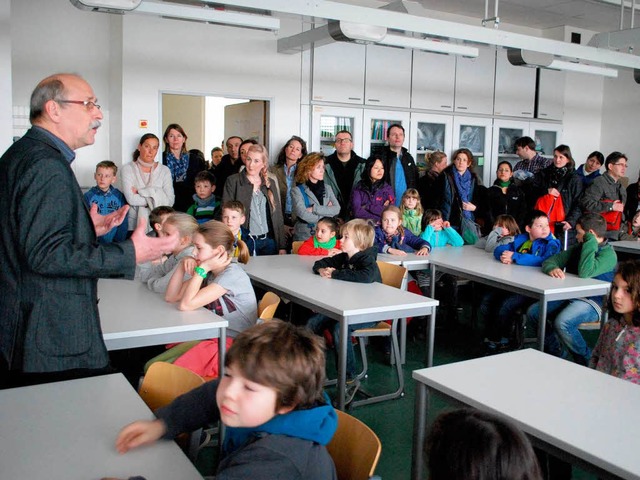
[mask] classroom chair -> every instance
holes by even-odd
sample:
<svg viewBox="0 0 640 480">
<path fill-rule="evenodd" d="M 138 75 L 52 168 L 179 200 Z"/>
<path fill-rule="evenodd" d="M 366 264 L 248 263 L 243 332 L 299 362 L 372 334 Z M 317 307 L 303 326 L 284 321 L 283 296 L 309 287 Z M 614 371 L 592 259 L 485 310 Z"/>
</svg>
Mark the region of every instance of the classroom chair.
<svg viewBox="0 0 640 480">
<path fill-rule="evenodd" d="M 294 241 L 292 244 L 292 254 L 297 254 L 301 246 L 304 242 L 302 241 Z"/>
<path fill-rule="evenodd" d="M 258 313 L 259 319 L 263 321 L 267 321 L 272 320 L 281 300 L 279 296 L 272 292 L 267 291 L 263 296 L 258 305 Z"/>
<path fill-rule="evenodd" d="M 204 379 L 190 370 L 165 362 L 155 362 L 150 366 L 145 375 L 138 392 L 140 396 L 150 409 L 154 412 L 158 409 L 167 405 L 179 396 L 188 392 L 204 384 Z M 194 462 L 200 447 L 200 440 L 202 433 L 202 428 L 190 434 L 178 436 L 177 442 L 184 450 L 188 450 L 188 457 Z"/>
<path fill-rule="evenodd" d="M 398 326 L 400 319 L 393 319 L 390 326 L 388 322 L 379 322 L 374 326 L 370 328 L 362 328 L 354 331 L 353 336 L 359 340 L 363 369 L 358 378 L 366 377 L 368 368 L 366 348 L 366 339 L 370 337 L 390 337 L 391 343 L 391 363 L 395 366 L 398 382 L 398 389 L 391 393 L 369 397 L 363 400 L 353 401 L 351 407 L 369 404 L 397 398 L 404 395 L 404 379 L 398 339 Z M 383 284 L 401 289 L 405 289 L 408 281 L 408 273 L 406 268 L 398 265 L 394 265 L 383 261 L 377 261 L 380 270 Z M 362 389 L 361 392 L 368 396 Z"/>
<path fill-rule="evenodd" d="M 381 442 L 375 433 L 365 424 L 349 414 L 336 410 L 338 417 L 338 426 L 333 438 L 327 446 L 328 451 L 332 458 L 336 467 L 338 480 L 364 480 L 372 478 L 381 454 Z"/>
</svg>

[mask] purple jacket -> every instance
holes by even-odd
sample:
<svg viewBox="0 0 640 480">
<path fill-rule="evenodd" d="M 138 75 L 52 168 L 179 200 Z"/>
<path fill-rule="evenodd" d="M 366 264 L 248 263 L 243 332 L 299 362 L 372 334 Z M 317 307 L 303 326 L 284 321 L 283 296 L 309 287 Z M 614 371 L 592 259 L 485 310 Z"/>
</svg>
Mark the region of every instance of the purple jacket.
<svg viewBox="0 0 640 480">
<path fill-rule="evenodd" d="M 431 245 L 428 241 L 416 236 L 408 229 L 404 228 L 404 237 L 401 237 L 397 232 L 392 238 L 388 240 L 385 233 L 379 225 L 375 229 L 375 235 L 374 244 L 378 249 L 378 253 L 388 253 L 388 249 L 391 248 L 399 249 L 408 253 L 413 253 L 426 246 L 431 251 Z"/>
<path fill-rule="evenodd" d="M 389 205 L 393 205 L 395 200 L 393 189 L 389 184 L 385 182 L 381 183 L 379 187 L 373 191 L 369 190 L 361 181 L 353 188 L 351 196 L 352 218 L 368 219 L 373 220 L 376 224 L 380 222 L 382 211 Z M 390 202 L 385 205 L 386 200 Z"/>
</svg>

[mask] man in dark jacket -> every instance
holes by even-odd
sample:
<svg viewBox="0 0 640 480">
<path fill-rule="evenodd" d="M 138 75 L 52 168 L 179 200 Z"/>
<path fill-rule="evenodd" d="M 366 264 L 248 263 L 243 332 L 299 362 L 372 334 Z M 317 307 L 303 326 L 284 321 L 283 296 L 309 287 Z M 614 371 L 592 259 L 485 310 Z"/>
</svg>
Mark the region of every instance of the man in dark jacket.
<svg viewBox="0 0 640 480">
<path fill-rule="evenodd" d="M 418 169 L 415 161 L 407 149 L 403 147 L 405 136 L 405 131 L 401 124 L 394 124 L 389 127 L 387 134 L 388 140 L 388 146 L 381 153 L 385 171 L 385 180 L 392 186 L 395 196 L 395 205 L 400 206 L 402 197 L 405 191 L 409 188 L 417 188 L 418 178 Z"/>
<path fill-rule="evenodd" d="M 74 150 L 93 143 L 102 115 L 92 88 L 79 75 L 57 74 L 42 80 L 31 95 L 30 120 L 33 127 L 0 158 L 0 250 L 0 358 L 0 387 L 37 383 L 94 375 L 108 371 L 109 360 L 102 335 L 97 302 L 97 279 L 109 277 L 133 278 L 135 265 L 158 258 L 175 247 L 178 237 L 152 238 L 144 235 L 145 225 L 142 221 L 129 241 L 100 245 L 95 237 L 104 234 L 122 222 L 128 210 L 128 205 L 106 216 L 98 215 L 96 205 L 90 210 L 84 205 L 82 193 L 70 165 L 75 157 Z"/>
</svg>

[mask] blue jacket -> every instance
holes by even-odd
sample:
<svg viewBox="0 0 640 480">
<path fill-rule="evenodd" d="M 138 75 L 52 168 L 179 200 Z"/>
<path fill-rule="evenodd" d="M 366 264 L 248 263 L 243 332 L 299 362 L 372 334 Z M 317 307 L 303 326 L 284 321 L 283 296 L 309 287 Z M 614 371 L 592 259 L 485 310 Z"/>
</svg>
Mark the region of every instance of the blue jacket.
<svg viewBox="0 0 640 480">
<path fill-rule="evenodd" d="M 93 203 L 98 204 L 98 213 L 102 215 L 107 215 L 117 210 L 127 204 L 124 196 L 120 190 L 110 185 L 108 192 L 103 192 L 99 187 L 95 186 L 89 190 L 84 195 L 84 201 L 89 209 Z M 128 213 L 123 222 L 117 227 L 115 227 L 106 234 L 102 236 L 98 237 L 98 242 L 103 243 L 120 242 L 126 240 L 128 227 Z"/>
<path fill-rule="evenodd" d="M 283 478 L 295 480 L 335 480 L 337 477 L 331 457 L 325 447 L 333 436 L 337 428 L 338 418 L 325 393 L 323 401 L 319 401 L 310 408 L 296 410 L 280 415 L 276 415 L 269 421 L 259 426 L 252 428 L 227 427 L 221 458 L 215 479 L 226 480 L 245 478 Z M 218 381 L 214 380 L 177 398 L 168 406 L 157 411 L 157 416 L 164 421 L 167 428 L 164 438 L 170 439 L 183 432 L 188 432 L 218 421 L 220 416 L 216 400 Z"/>
<path fill-rule="evenodd" d="M 388 240 L 386 234 L 379 225 L 375 229 L 375 238 L 374 242 L 378 249 L 378 253 L 387 253 L 389 248 L 393 248 L 405 251 L 405 252 L 412 253 L 426 246 L 431 251 L 431 245 L 428 241 L 416 236 L 408 229 L 404 228 L 404 236 L 401 237 L 398 233 Z"/>
<path fill-rule="evenodd" d="M 498 246 L 494 251 L 494 257 L 499 260 L 502 252 L 507 251 L 515 252 L 512 258 L 514 263 L 527 266 L 541 266 L 544 260 L 561 251 L 561 242 L 550 233 L 547 237 L 534 240 L 531 249 L 531 253 L 519 253 L 519 250 L 525 242 L 529 240 L 529 233 L 523 233 L 516 236 L 513 242 L 506 245 Z"/>
<path fill-rule="evenodd" d="M 440 231 L 435 231 L 431 225 L 427 225 L 425 229 L 420 236 L 420 238 L 428 242 L 433 247 L 443 247 L 447 245 L 451 245 L 455 247 L 463 246 L 464 241 L 458 232 L 452 227 L 445 228 Z"/>
</svg>

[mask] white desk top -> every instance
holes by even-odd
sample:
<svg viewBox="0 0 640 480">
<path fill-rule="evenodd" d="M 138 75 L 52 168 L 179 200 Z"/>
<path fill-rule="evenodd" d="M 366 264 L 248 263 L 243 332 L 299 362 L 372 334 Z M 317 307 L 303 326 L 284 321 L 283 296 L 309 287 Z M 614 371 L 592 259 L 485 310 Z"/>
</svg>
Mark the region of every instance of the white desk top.
<svg viewBox="0 0 640 480">
<path fill-rule="evenodd" d="M 636 254 L 640 254 L 640 241 L 617 241 L 615 242 L 611 242 L 611 246 L 613 247 L 615 251 Z"/>
<path fill-rule="evenodd" d="M 105 477 L 127 478 L 138 474 L 149 480 L 174 479 L 202 479 L 197 470 L 174 442 L 160 441 L 151 446 L 137 449 L 120 456 L 115 449 L 115 440 L 120 428 L 135 420 L 155 417 L 121 374 L 111 375 L 0 391 L 0 477 L 4 479 L 36 479 L 95 480 Z"/>
<path fill-rule="evenodd" d="M 430 256 L 420 256 L 414 253 L 407 253 L 407 255 L 378 254 L 378 260 L 393 264 L 404 266 L 408 271 L 420 270 L 428 268 Z"/>
<path fill-rule="evenodd" d="M 251 279 L 266 287 L 283 293 L 299 303 L 326 314 L 333 318 L 348 318 L 350 323 L 359 323 L 407 316 L 429 314 L 432 308 L 438 305 L 438 301 L 419 295 L 377 283 L 363 284 L 323 278 L 313 273 L 312 264 L 321 257 L 290 255 L 253 257 L 244 267 Z"/>
<path fill-rule="evenodd" d="M 568 273 L 564 279 L 557 279 L 544 274 L 539 267 L 503 264 L 494 258 L 493 255 L 473 246 L 455 248 L 433 249 L 428 258 L 431 264 L 436 265 L 436 269 L 441 268 L 451 270 L 460 275 L 469 277 L 483 283 L 497 283 L 523 289 L 531 293 L 548 295 L 557 294 L 569 296 L 575 293 L 575 297 L 584 297 L 604 294 L 609 290 L 610 283 L 588 278 L 583 279 Z"/>
<path fill-rule="evenodd" d="M 220 328 L 227 328 L 228 322 L 212 312 L 203 308 L 193 311 L 179 311 L 175 304 L 166 303 L 162 295 L 152 292 L 141 282 L 118 279 L 103 279 L 98 282 L 99 309 L 104 340 L 108 350 L 115 350 L 193 340 L 209 339 L 218 337 Z"/>
<path fill-rule="evenodd" d="M 640 479 L 640 456 L 637 452 L 640 420 L 640 386 L 531 349 L 528 349 L 415 371 L 413 379 L 466 404 L 504 416 L 512 420 L 527 433 L 586 461 L 624 478 Z"/>
</svg>

